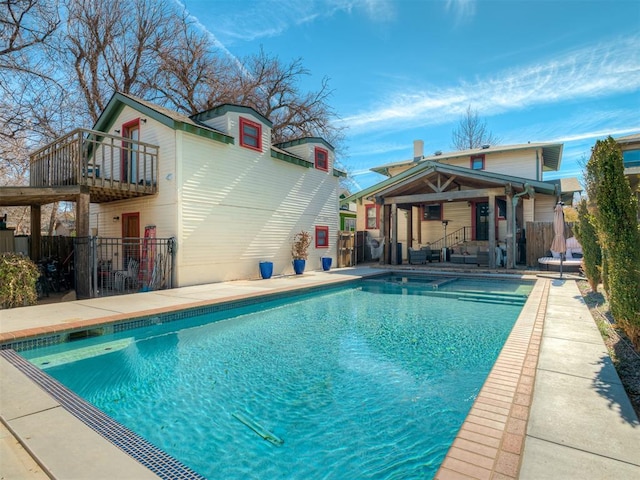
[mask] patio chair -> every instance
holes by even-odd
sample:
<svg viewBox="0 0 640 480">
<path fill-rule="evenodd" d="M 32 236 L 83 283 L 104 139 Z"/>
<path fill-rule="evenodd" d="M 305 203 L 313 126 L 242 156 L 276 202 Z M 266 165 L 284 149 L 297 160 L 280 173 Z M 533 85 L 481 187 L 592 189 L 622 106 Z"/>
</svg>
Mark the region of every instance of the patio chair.
<svg viewBox="0 0 640 480">
<path fill-rule="evenodd" d="M 408 251 L 409 261 L 410 264 L 425 264 L 427 261 L 427 252 L 421 249 L 417 250 L 413 249 L 414 248 L 409 247 Z"/>
<path fill-rule="evenodd" d="M 115 272 L 115 289 L 121 291 L 131 288 L 137 289 L 138 280 L 139 262 L 132 258 L 128 260 L 127 270 Z"/>
</svg>

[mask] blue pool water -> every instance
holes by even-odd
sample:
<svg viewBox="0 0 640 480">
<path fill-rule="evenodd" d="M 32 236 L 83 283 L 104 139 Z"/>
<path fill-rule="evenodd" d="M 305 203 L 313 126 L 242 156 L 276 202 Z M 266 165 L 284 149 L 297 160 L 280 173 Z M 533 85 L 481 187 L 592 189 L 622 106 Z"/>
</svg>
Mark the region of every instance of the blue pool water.
<svg viewBox="0 0 640 480">
<path fill-rule="evenodd" d="M 221 312 L 20 353 L 96 407 L 209 479 L 319 478 L 328 479 L 361 478 L 431 478 L 435 474 L 504 343 L 533 284 L 462 280 L 448 281 L 398 276 L 364 281 L 343 288 Z"/>
</svg>

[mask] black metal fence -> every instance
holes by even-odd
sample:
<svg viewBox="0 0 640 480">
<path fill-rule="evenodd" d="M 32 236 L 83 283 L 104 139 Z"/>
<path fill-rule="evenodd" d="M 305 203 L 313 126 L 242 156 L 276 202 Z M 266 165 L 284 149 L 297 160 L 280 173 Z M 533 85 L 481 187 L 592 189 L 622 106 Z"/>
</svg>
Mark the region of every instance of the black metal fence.
<svg viewBox="0 0 640 480">
<path fill-rule="evenodd" d="M 93 298 L 172 288 L 175 246 L 175 238 L 118 238 L 96 237 L 77 237 L 74 242 L 75 286 L 77 298 Z"/>
</svg>

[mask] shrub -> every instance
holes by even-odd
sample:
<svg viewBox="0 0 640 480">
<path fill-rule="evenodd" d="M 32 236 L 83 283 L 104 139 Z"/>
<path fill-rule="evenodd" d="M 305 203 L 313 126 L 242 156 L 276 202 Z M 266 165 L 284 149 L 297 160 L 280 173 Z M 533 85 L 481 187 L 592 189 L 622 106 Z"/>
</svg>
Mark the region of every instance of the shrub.
<svg viewBox="0 0 640 480">
<path fill-rule="evenodd" d="M 578 216 L 575 230 L 576 236 L 582 247 L 583 253 L 583 268 L 592 290 L 597 293 L 598 286 L 601 280 L 601 275 L 602 255 L 600 246 L 598 242 L 597 233 L 594 224 L 595 219 L 589 211 L 586 199 L 583 198 L 578 205 Z"/>
<path fill-rule="evenodd" d="M 602 249 L 603 273 L 609 286 L 605 288 L 608 294 L 611 312 L 615 320 L 621 326 L 636 348 L 640 348 L 640 233 L 637 220 L 637 201 L 624 174 L 622 153 L 617 143 L 610 137 L 605 140 L 597 142 L 587 166 L 587 189 L 591 201 L 595 201 L 594 219 L 599 242 Z"/>
<path fill-rule="evenodd" d="M 28 258 L 12 253 L 4 253 L 0 255 L 0 308 L 10 308 L 31 305 L 37 303 L 36 282 L 39 276 L 39 271 L 37 266 Z"/>
</svg>

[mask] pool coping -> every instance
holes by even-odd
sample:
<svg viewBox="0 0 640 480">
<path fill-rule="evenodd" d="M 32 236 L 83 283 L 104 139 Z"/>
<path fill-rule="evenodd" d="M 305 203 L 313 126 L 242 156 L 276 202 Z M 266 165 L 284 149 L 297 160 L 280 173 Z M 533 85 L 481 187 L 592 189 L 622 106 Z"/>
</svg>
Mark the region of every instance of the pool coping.
<svg viewBox="0 0 640 480">
<path fill-rule="evenodd" d="M 495 363 L 437 473 L 436 480 L 483 479 L 518 479 L 532 400 L 546 309 L 551 282 L 547 279 L 538 279 Z"/>
<path fill-rule="evenodd" d="M 536 279 L 536 283 L 505 344 L 493 368 L 435 478 L 443 479 L 464 478 L 507 478 L 517 478 L 531 400 L 541 334 L 550 282 L 532 275 L 446 272 L 432 272 L 428 274 L 470 277 Z M 210 299 L 188 303 L 189 309 L 279 294 L 321 286 L 330 286 L 360 278 L 396 271 L 406 272 L 406 269 L 379 269 L 365 268 L 366 272 L 348 272 L 342 277 L 324 278 L 317 282 L 313 280 L 303 285 L 288 285 L 265 292 L 224 296 L 214 301 Z M 0 333 L 0 344 L 76 330 L 115 324 L 132 318 L 131 312 L 81 320 L 18 331 Z M 186 308 L 183 304 L 138 311 L 139 316 L 156 315 Z M 36 459 L 38 452 L 30 452 Z M 27 447 L 26 441 L 19 439 Z M 2 416 L 3 423 L 8 424 Z"/>
</svg>

